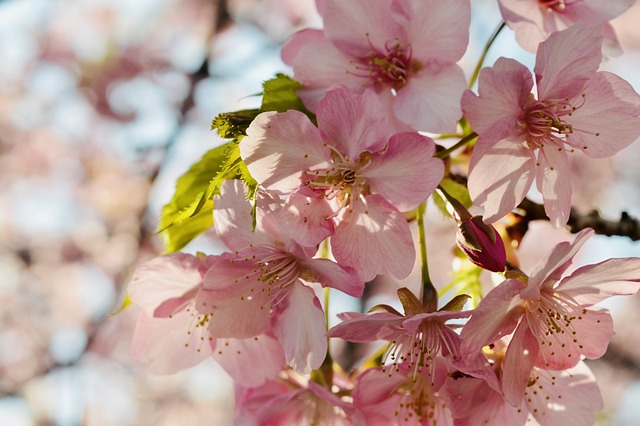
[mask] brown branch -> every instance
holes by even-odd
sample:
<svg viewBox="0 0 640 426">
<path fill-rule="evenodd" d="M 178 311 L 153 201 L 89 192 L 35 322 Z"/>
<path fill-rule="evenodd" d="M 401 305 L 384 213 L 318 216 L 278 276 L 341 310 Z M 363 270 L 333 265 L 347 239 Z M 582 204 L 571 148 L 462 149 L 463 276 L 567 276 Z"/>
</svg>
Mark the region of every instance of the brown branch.
<svg viewBox="0 0 640 426">
<path fill-rule="evenodd" d="M 601 217 L 597 210 L 593 210 L 586 214 L 579 213 L 572 207 L 567 225 L 572 233 L 576 233 L 586 228 L 592 228 L 596 234 L 611 236 L 622 236 L 627 237 L 633 241 L 640 241 L 640 221 L 636 218 L 631 216 L 626 212 L 622 212 L 619 221 L 612 221 Z M 507 227 L 507 230 L 512 238 L 520 240 L 528 230 L 529 222 L 536 220 L 549 220 L 542 205 L 525 198 L 520 204 L 514 214 L 517 218 L 516 223 Z"/>
</svg>

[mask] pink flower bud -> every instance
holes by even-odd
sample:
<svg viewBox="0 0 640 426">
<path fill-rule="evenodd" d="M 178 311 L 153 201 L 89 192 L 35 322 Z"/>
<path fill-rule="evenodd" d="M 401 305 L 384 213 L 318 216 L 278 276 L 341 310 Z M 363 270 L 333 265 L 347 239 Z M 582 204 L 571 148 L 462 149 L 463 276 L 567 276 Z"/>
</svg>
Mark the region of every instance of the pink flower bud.
<svg viewBox="0 0 640 426">
<path fill-rule="evenodd" d="M 504 271 L 506 262 L 506 254 L 504 244 L 498 232 L 490 225 L 485 224 L 482 220 L 482 216 L 474 216 L 462 222 L 459 226 L 456 238 L 458 246 L 469 258 L 471 262 L 485 269 L 495 272 L 500 272 Z"/>
</svg>

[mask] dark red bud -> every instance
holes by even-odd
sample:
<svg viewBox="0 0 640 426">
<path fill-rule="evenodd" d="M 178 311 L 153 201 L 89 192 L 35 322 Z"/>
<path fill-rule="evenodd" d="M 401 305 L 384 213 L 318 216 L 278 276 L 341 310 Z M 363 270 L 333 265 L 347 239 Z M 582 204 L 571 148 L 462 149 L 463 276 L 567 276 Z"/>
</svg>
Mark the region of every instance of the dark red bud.
<svg viewBox="0 0 640 426">
<path fill-rule="evenodd" d="M 471 218 L 463 221 L 459 226 L 456 238 L 458 246 L 467 255 L 471 262 L 485 269 L 495 272 L 503 272 L 506 265 L 506 253 L 503 241 L 498 232 L 490 225 L 483 223 L 482 216 L 475 216 Z"/>
</svg>

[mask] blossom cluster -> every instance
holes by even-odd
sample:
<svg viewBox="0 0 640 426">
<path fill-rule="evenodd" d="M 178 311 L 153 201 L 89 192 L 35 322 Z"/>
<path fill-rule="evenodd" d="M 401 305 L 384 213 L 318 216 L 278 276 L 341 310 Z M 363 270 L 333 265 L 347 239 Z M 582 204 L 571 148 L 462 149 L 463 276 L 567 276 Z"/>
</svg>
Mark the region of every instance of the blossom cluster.
<svg viewBox="0 0 640 426">
<path fill-rule="evenodd" d="M 609 311 L 595 305 L 610 296 L 634 294 L 640 287 L 640 258 L 613 259 L 572 269 L 574 256 L 594 231 L 580 230 L 573 241 L 557 244 L 530 272 L 519 269 L 516 256 L 505 251 L 504 221 L 536 184 L 549 219 L 557 228 L 567 225 L 571 208 L 571 171 L 567 160 L 579 150 L 591 158 L 608 158 L 640 138 L 640 97 L 627 81 L 611 73 L 598 71 L 604 55 L 618 46 L 608 21 L 629 8 L 631 1 L 587 2 L 564 0 L 499 0 L 501 14 L 525 49 L 537 52 L 533 77 L 526 66 L 506 57 L 479 71 L 477 94 L 470 90 L 459 62 L 468 47 L 470 0 L 317 0 L 324 28 L 303 30 L 293 35 L 282 50 L 282 59 L 292 67 L 297 86 L 294 103 L 286 107 L 228 114 L 230 144 L 219 170 L 208 170 L 212 184 L 194 204 L 213 217 L 212 227 L 228 250 L 218 255 L 170 253 L 142 264 L 129 283 L 129 299 L 142 308 L 133 339 L 133 355 L 157 374 L 171 374 L 212 356 L 229 374 L 236 384 L 236 424 L 356 424 L 354 425 L 423 424 L 591 424 L 603 401 L 594 377 L 583 360 L 602 357 L 614 333 Z M 498 283 L 485 295 L 457 294 L 441 307 L 438 294 L 428 275 L 424 211 L 430 196 L 458 223 L 458 233 L 440 244 L 444 250 L 456 243 L 471 268 L 491 270 Z M 419 257 L 422 273 L 417 292 L 398 286 L 396 307 L 380 303 L 368 313 L 340 312 L 340 323 L 328 329 L 329 289 L 360 299 L 377 276 L 409 278 Z M 331 360 L 331 338 L 360 343 L 387 341 L 360 366 L 347 373 Z M 461 139 L 449 149 L 436 144 L 439 135 Z"/>
</svg>

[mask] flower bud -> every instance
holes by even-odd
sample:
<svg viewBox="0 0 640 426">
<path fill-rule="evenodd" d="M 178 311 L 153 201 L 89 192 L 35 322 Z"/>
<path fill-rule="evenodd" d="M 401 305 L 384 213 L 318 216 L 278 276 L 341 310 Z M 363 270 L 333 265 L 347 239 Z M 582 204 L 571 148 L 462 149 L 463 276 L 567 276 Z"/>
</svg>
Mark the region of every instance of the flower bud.
<svg viewBox="0 0 640 426">
<path fill-rule="evenodd" d="M 475 216 L 461 222 L 459 226 L 456 238 L 458 246 L 467 255 L 471 262 L 485 269 L 495 272 L 500 272 L 504 271 L 506 263 L 506 252 L 502 239 L 493 226 L 485 224 L 482 220 L 482 216 Z"/>
</svg>

